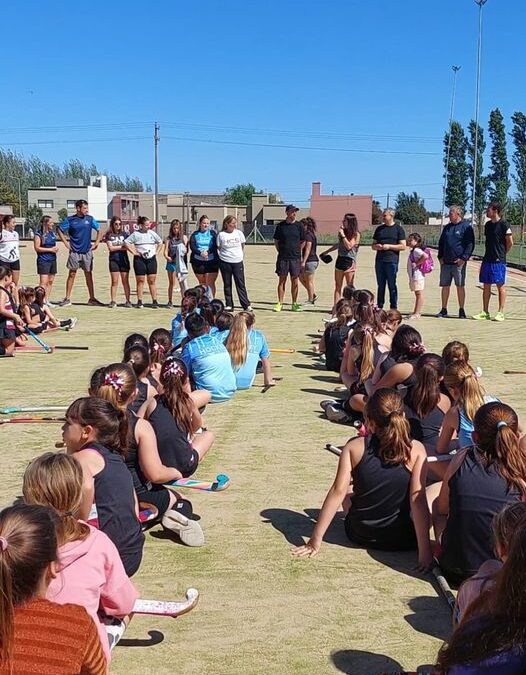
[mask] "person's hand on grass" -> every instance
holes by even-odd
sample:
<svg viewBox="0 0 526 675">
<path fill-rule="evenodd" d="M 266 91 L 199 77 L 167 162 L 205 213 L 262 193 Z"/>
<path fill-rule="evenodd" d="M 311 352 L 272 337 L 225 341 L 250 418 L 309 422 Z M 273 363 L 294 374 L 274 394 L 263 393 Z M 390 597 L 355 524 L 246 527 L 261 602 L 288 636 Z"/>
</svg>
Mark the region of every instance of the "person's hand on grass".
<svg viewBox="0 0 526 675">
<path fill-rule="evenodd" d="M 431 550 L 422 555 L 419 555 L 418 562 L 417 571 L 424 573 L 430 571 L 434 564 L 434 560 Z"/>
<path fill-rule="evenodd" d="M 292 555 L 296 557 L 313 557 L 318 554 L 319 550 L 320 550 L 321 542 L 318 542 L 311 538 L 307 543 L 303 545 L 292 549 Z"/>
</svg>

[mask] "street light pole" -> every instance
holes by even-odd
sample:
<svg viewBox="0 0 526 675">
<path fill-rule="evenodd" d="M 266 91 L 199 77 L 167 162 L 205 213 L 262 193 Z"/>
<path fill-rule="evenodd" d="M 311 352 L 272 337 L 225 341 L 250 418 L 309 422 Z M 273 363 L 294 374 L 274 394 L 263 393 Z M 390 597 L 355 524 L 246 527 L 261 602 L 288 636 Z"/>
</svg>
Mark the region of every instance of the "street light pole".
<svg viewBox="0 0 526 675">
<path fill-rule="evenodd" d="M 448 174 L 451 145 L 451 133 L 454 114 L 455 99 L 456 93 L 457 74 L 461 67 L 462 66 L 452 65 L 453 75 L 453 84 L 449 124 L 448 144 L 447 146 L 446 161 L 443 191 L 442 209 L 441 212 L 442 216 L 441 223 L 441 229 L 444 229 L 444 215 L 446 195 L 448 184 Z"/>
<path fill-rule="evenodd" d="M 477 58 L 476 87 L 475 129 L 474 156 L 473 168 L 472 195 L 472 225 L 475 226 L 476 213 L 475 215 L 478 162 L 478 137 L 479 123 L 480 101 L 480 88 L 481 66 L 482 35 L 483 17 L 483 7 L 488 0 L 474 0 L 479 7 L 479 24 L 478 35 Z"/>
</svg>

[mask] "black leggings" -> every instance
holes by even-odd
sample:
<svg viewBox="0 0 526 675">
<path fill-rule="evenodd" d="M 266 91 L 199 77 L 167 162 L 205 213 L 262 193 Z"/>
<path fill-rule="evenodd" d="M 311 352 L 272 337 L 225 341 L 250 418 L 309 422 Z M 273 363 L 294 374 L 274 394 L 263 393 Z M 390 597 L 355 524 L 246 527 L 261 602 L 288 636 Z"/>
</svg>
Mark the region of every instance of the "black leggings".
<svg viewBox="0 0 526 675">
<path fill-rule="evenodd" d="M 226 307 L 234 307 L 232 288 L 232 277 L 233 277 L 241 306 L 245 311 L 250 305 L 250 303 L 247 292 L 244 273 L 244 262 L 232 263 L 220 260 L 220 270 L 223 281 L 224 288 L 225 302 Z"/>
</svg>

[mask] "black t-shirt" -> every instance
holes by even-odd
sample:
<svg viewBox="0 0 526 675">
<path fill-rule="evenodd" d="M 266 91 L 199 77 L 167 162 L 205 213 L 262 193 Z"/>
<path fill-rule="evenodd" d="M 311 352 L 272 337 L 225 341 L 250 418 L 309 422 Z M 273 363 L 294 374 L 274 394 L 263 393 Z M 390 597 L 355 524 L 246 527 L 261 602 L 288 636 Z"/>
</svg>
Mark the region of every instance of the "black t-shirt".
<svg viewBox="0 0 526 675">
<path fill-rule="evenodd" d="M 301 243 L 304 239 L 303 227 L 297 222 L 289 223 L 282 221 L 276 226 L 273 239 L 278 242 L 278 257 L 284 260 L 292 260 L 301 259 Z"/>
<path fill-rule="evenodd" d="M 311 242 L 311 249 L 307 258 L 306 262 L 318 262 L 317 249 L 317 238 L 314 233 L 304 229 L 304 242 Z"/>
<path fill-rule="evenodd" d="M 374 242 L 380 244 L 388 244 L 395 245 L 406 239 L 406 235 L 404 229 L 399 224 L 394 224 L 390 226 L 383 224 L 377 227 L 373 235 Z M 399 258 L 399 251 L 388 250 L 386 251 L 376 251 L 376 260 L 383 262 L 398 262 Z"/>
<path fill-rule="evenodd" d="M 494 223 L 490 220 L 485 223 L 485 253 L 483 259 L 484 262 L 506 262 L 506 246 L 505 248 L 506 235 L 510 235 L 512 232 L 508 223 L 502 219 Z"/>
</svg>

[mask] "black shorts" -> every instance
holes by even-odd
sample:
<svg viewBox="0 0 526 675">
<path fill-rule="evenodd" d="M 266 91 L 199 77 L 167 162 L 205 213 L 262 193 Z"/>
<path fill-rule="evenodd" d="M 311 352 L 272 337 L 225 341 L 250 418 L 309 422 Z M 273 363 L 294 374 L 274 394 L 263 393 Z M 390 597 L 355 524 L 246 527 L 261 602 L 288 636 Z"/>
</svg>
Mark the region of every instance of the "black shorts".
<svg viewBox="0 0 526 675">
<path fill-rule="evenodd" d="M 128 257 L 119 260 L 115 260 L 109 259 L 109 272 L 122 272 L 122 273 L 130 271 L 130 265 Z M 135 263 L 134 268 L 135 270 Z"/>
<path fill-rule="evenodd" d="M 137 497 L 139 502 L 151 504 L 157 508 L 159 517 L 162 517 L 169 508 L 170 500 L 170 493 L 168 489 L 161 486 L 154 485 L 150 490 L 145 489 L 143 490 L 137 490 Z"/>
<path fill-rule="evenodd" d="M 13 340 L 15 339 L 17 334 L 15 329 L 6 328 L 4 327 L 0 327 L 0 340 Z"/>
<path fill-rule="evenodd" d="M 203 261 L 197 260 L 193 259 L 195 260 L 191 260 L 191 265 L 195 275 L 202 275 L 218 273 L 219 269 L 219 261 L 215 259 L 211 260 Z"/>
<path fill-rule="evenodd" d="M 6 267 L 12 271 L 20 271 L 20 260 L 13 261 L 9 262 L 2 260 L 0 260 L 0 265 L 4 266 Z"/>
<path fill-rule="evenodd" d="M 278 257 L 276 263 L 276 274 L 280 277 L 285 277 L 290 274 L 291 278 L 299 278 L 301 271 L 301 259 L 295 259 L 289 260 Z"/>
<path fill-rule="evenodd" d="M 157 274 L 157 257 L 147 258 L 143 258 L 139 256 L 134 256 L 133 261 L 133 266 L 134 272 L 136 276 L 142 276 L 153 275 Z"/>
<path fill-rule="evenodd" d="M 354 259 L 343 256 L 338 256 L 336 260 L 335 267 L 337 270 L 345 272 L 349 270 L 354 267 L 356 261 Z"/>
<path fill-rule="evenodd" d="M 52 261 L 37 261 L 37 273 L 40 275 L 57 275 L 57 263 L 56 259 Z"/>
</svg>

